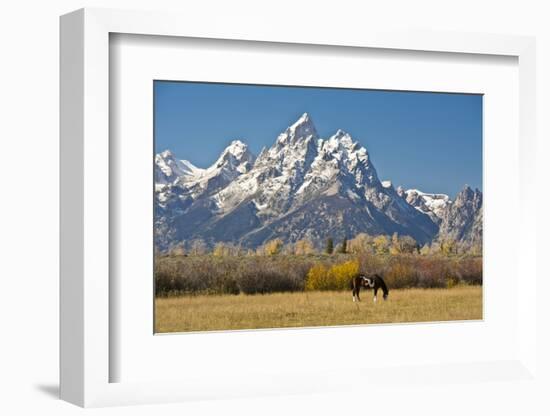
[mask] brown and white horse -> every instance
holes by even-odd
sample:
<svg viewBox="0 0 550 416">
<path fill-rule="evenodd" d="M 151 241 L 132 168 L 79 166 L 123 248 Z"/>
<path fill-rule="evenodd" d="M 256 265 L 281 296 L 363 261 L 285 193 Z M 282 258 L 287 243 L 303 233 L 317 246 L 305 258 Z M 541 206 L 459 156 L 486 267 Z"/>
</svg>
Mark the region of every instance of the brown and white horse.
<svg viewBox="0 0 550 416">
<path fill-rule="evenodd" d="M 373 301 L 376 302 L 377 300 L 377 293 L 380 288 L 383 292 L 383 298 L 385 301 L 388 297 L 389 291 L 387 286 L 381 276 L 377 274 L 365 276 L 366 275 L 359 275 L 353 278 L 350 283 L 350 287 L 352 291 L 352 296 L 353 302 L 360 301 L 360 297 L 359 295 L 361 288 L 369 289 L 373 289 L 374 293 Z"/>
</svg>

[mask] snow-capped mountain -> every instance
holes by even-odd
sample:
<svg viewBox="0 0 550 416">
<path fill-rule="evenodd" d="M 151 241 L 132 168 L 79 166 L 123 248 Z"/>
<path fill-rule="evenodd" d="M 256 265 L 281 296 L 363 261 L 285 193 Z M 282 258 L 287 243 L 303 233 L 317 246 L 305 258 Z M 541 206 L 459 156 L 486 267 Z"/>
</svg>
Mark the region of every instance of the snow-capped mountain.
<svg viewBox="0 0 550 416">
<path fill-rule="evenodd" d="M 410 190 L 403 191 L 406 201 L 420 211 L 430 216 L 433 221 L 437 223 L 440 223 L 443 216 L 449 206 L 452 202 L 448 195 L 444 194 L 425 193 L 416 189 L 408 189 Z"/>
<path fill-rule="evenodd" d="M 177 180 L 191 179 L 201 174 L 204 170 L 196 167 L 188 161 L 184 160 L 177 160 L 170 150 L 163 151 L 165 152 L 160 153 L 155 156 L 155 184 L 167 184 L 172 183 Z"/>
<path fill-rule="evenodd" d="M 400 190 L 395 190 L 391 183 L 381 183 L 368 151 L 343 130 L 337 130 L 331 137 L 324 139 L 319 136 L 310 116 L 306 113 L 278 136 L 271 147 L 263 149 L 256 160 L 242 141 L 234 141 L 227 147 L 213 165 L 205 169 L 198 168 L 186 161 L 177 161 L 170 152 L 159 153 L 156 158 L 155 224 L 155 236 L 157 247 L 165 249 L 178 242 L 200 239 L 210 244 L 220 241 L 229 241 L 251 247 L 256 247 L 273 238 L 279 238 L 286 242 L 293 242 L 306 237 L 317 244 L 329 237 L 337 239 L 350 238 L 362 232 L 373 235 L 397 233 L 414 237 L 420 243 L 430 242 L 438 233 L 441 212 L 448 201 L 438 195 L 416 192 L 422 203 L 408 201 L 410 195 Z"/>
<path fill-rule="evenodd" d="M 241 174 L 249 171 L 254 163 L 254 157 L 248 149 L 248 146 L 239 140 L 234 140 L 222 153 L 213 165 L 206 169 L 197 168 L 190 162 L 186 160 L 177 160 L 174 156 L 171 151 L 167 150 L 156 155 L 155 160 L 155 178 L 156 186 L 167 185 L 179 185 L 192 191 L 193 195 L 196 196 L 205 192 L 209 192 L 221 189 Z"/>
</svg>

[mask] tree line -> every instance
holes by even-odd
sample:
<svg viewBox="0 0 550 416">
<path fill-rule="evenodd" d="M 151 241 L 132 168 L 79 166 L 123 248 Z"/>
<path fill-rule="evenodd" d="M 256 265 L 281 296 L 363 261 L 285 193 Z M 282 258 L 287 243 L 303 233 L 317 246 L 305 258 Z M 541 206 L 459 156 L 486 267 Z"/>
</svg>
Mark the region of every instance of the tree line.
<svg viewBox="0 0 550 416">
<path fill-rule="evenodd" d="M 157 250 L 157 254 L 180 256 L 192 255 L 196 256 L 210 254 L 217 257 L 238 256 L 250 256 L 259 255 L 264 256 L 287 255 L 317 255 L 322 254 L 326 255 L 341 254 L 376 254 L 381 255 L 388 254 L 392 255 L 405 254 L 432 255 L 471 255 L 478 256 L 482 254 L 481 246 L 469 244 L 448 239 L 444 240 L 437 240 L 422 246 L 413 238 L 407 235 L 402 236 L 395 233 L 391 236 L 385 235 L 372 236 L 365 233 L 361 233 L 350 239 L 345 238 L 336 243 L 332 237 L 326 238 L 323 248 L 318 247 L 310 239 L 302 239 L 295 242 L 285 244 L 282 239 L 276 238 L 268 241 L 255 249 L 247 248 L 228 242 L 217 242 L 211 248 L 204 240 L 195 240 L 188 242 L 181 242 L 175 245 L 164 253 Z"/>
</svg>

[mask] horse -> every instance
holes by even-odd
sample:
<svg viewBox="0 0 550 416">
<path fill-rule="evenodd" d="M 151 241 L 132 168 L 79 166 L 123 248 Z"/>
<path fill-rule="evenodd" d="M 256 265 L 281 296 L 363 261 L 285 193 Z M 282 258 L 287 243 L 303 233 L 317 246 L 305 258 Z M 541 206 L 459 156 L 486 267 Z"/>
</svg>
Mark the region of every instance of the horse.
<svg viewBox="0 0 550 416">
<path fill-rule="evenodd" d="M 368 289 L 373 289 L 374 293 L 373 301 L 376 302 L 378 289 L 382 289 L 383 293 L 383 299 L 387 300 L 389 292 L 388 288 L 381 276 L 377 274 L 365 276 L 366 275 L 358 275 L 353 278 L 350 283 L 350 287 L 352 291 L 352 296 L 353 302 L 360 301 L 359 294 L 361 287 Z"/>
</svg>

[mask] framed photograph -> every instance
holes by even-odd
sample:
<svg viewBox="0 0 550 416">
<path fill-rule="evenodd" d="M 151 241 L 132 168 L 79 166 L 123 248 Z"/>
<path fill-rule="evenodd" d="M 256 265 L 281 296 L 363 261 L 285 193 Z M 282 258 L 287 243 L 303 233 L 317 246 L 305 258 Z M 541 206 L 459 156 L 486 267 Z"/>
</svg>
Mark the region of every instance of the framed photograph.
<svg viewBox="0 0 550 416">
<path fill-rule="evenodd" d="M 229 24 L 208 28 L 186 15 L 86 9 L 61 17 L 61 397 L 82 407 L 205 399 L 370 390 L 370 394 L 389 398 L 387 384 L 401 391 L 460 383 L 465 395 L 477 388 L 497 398 L 503 382 L 520 394 L 526 386 L 536 387 L 536 317 L 535 218 L 529 214 L 534 163 L 534 40 L 526 37 L 467 34 L 343 30 L 329 35 L 319 28 L 306 33 L 296 28 L 281 33 L 275 25 L 242 27 L 244 31 L 236 35 Z M 440 391 L 439 401 L 456 395 L 456 386 Z M 532 289 L 518 294 L 521 269 L 521 285 Z"/>
<path fill-rule="evenodd" d="M 223 330 L 482 319 L 482 94 L 389 91 L 354 89 L 189 82 L 155 80 L 154 87 L 155 154 L 154 159 L 155 333 Z M 372 303 L 361 302 L 361 292 L 372 291 Z M 335 127 L 333 123 L 348 123 L 355 134 Z M 317 124 L 309 112 L 300 113 L 302 107 L 322 120 Z M 393 180 L 382 180 L 383 171 Z"/>
</svg>

